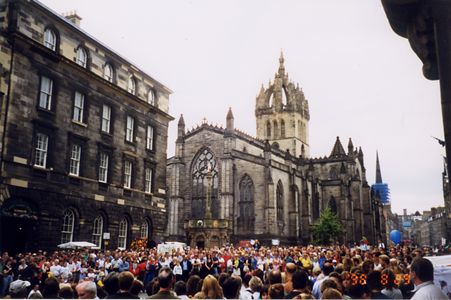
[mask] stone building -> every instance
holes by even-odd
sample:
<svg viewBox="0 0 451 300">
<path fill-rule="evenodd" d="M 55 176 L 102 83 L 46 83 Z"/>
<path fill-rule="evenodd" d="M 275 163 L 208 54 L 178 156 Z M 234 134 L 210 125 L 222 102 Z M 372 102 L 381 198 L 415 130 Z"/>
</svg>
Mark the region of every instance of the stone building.
<svg viewBox="0 0 451 300">
<path fill-rule="evenodd" d="M 337 213 L 345 229 L 341 242 L 359 241 L 364 235 L 372 242 L 377 240 L 375 207 L 370 195 L 370 188 L 366 180 L 363 151 L 354 147 L 350 138 L 346 152 L 338 136 L 329 156 L 310 158 L 309 129 L 310 112 L 307 100 L 300 86 L 290 81 L 285 71 L 284 59 L 281 54 L 278 70 L 273 81 L 266 88 L 262 86 L 256 99 L 256 139 L 235 128 L 232 110 L 227 113 L 225 128 L 211 125 L 204 121 L 199 127 L 187 132 L 182 115 L 179 120 L 175 156 L 168 159 L 169 218 L 168 233 L 170 239 L 188 241 L 190 245 L 209 246 L 257 238 L 267 244 L 274 238 L 285 244 L 312 241 L 312 226 L 326 207 Z M 211 218 L 205 218 L 205 205 L 208 190 L 211 195 Z"/>
<path fill-rule="evenodd" d="M 168 122 L 173 119 L 168 113 L 169 89 L 81 29 L 79 16 L 74 14 L 63 17 L 36 0 L 0 0 L 0 59 L 1 125 L 0 250 L 17 251 L 54 248 L 61 243 L 71 241 L 90 241 L 100 246 L 126 248 L 134 238 L 162 239 L 167 223 L 166 202 L 166 171 Z"/>
</svg>

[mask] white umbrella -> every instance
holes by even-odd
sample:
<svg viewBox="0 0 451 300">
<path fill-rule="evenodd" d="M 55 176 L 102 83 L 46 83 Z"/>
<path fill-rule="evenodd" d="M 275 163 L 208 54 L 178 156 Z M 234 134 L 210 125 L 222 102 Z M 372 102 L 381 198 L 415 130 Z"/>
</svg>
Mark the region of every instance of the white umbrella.
<svg viewBox="0 0 451 300">
<path fill-rule="evenodd" d="M 83 248 L 87 248 L 96 247 L 96 244 L 84 241 L 80 241 L 78 242 L 71 242 L 65 243 L 58 245 L 59 248 L 70 249 Z"/>
</svg>

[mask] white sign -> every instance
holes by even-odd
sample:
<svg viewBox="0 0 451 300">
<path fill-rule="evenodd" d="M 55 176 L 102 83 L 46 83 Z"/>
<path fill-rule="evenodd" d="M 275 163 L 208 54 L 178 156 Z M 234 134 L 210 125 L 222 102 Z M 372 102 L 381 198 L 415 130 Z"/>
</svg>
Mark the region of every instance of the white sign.
<svg viewBox="0 0 451 300">
<path fill-rule="evenodd" d="M 163 254 L 167 252 L 170 254 L 171 254 L 173 250 L 176 250 L 183 251 L 186 245 L 185 243 L 177 242 L 167 242 L 163 244 L 158 244 L 157 249 L 157 253 L 159 254 Z"/>
<path fill-rule="evenodd" d="M 272 239 L 271 242 L 271 243 L 273 246 L 277 246 L 280 245 L 280 240 L 276 239 Z"/>
<path fill-rule="evenodd" d="M 108 240 L 110 239 L 110 233 L 109 232 L 105 232 L 104 234 L 103 232 L 103 239 Z"/>
</svg>

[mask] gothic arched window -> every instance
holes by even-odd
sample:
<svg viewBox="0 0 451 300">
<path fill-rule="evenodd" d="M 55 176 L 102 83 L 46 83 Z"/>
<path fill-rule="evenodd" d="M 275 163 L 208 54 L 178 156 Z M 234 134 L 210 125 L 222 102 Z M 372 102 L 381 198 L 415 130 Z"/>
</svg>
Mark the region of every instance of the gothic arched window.
<svg viewBox="0 0 451 300">
<path fill-rule="evenodd" d="M 280 179 L 277 185 L 276 194 L 277 215 L 277 221 L 279 228 L 279 231 L 281 231 L 280 229 L 283 229 L 284 221 L 284 214 L 283 210 L 284 198 L 284 194 L 282 182 L 281 183 Z"/>
<path fill-rule="evenodd" d="M 329 172 L 329 178 L 332 179 L 337 179 L 338 177 L 337 170 L 335 166 L 331 167 L 331 168 Z"/>
<path fill-rule="evenodd" d="M 337 215 L 338 208 L 337 210 L 337 204 L 335 198 L 332 196 L 329 201 L 329 207 L 332 213 L 333 213 Z"/>
<path fill-rule="evenodd" d="M 76 55 L 76 63 L 84 68 L 88 67 L 87 66 L 87 61 L 88 57 L 87 52 L 84 48 L 80 46 L 77 50 Z"/>
<path fill-rule="evenodd" d="M 149 236 L 149 224 L 147 220 L 145 220 L 141 223 L 140 230 L 140 238 L 143 239 L 147 239 Z"/>
<path fill-rule="evenodd" d="M 283 119 L 281 121 L 281 126 L 280 124 L 281 128 L 281 137 L 284 138 L 285 136 L 285 123 Z"/>
<path fill-rule="evenodd" d="M 239 206 L 238 231 L 239 232 L 252 232 L 255 218 L 254 211 L 254 185 L 251 178 L 246 174 L 240 182 L 239 189 L 240 193 Z"/>
<path fill-rule="evenodd" d="M 207 195 L 207 191 L 210 184 L 211 206 L 212 218 L 219 218 L 218 187 L 218 166 L 213 154 L 208 149 L 204 149 L 198 155 L 192 167 L 192 218 L 204 218 L 205 210 Z M 211 179 L 208 178 L 209 172 L 211 176 Z"/>
<path fill-rule="evenodd" d="M 124 217 L 119 224 L 118 241 L 118 248 L 122 250 L 126 248 L 127 243 L 127 239 L 128 223 L 127 219 Z"/>
<path fill-rule="evenodd" d="M 64 214 L 61 235 L 61 243 L 63 243 L 72 242 L 73 238 L 74 227 L 74 223 L 75 215 L 72 209 L 67 209 Z"/>
<path fill-rule="evenodd" d="M 273 138 L 275 139 L 279 137 L 279 130 L 277 121 L 274 120 L 273 125 Z"/>
<path fill-rule="evenodd" d="M 56 51 L 57 43 L 57 36 L 54 30 L 47 28 L 44 33 L 44 46 L 54 51 Z"/>
<path fill-rule="evenodd" d="M 268 139 L 272 138 L 271 137 L 271 125 L 270 121 L 267 121 L 266 126 L 266 134 Z"/>
<path fill-rule="evenodd" d="M 92 242 L 100 249 L 102 246 L 103 225 L 103 217 L 100 215 L 94 219 L 93 225 Z"/>
</svg>

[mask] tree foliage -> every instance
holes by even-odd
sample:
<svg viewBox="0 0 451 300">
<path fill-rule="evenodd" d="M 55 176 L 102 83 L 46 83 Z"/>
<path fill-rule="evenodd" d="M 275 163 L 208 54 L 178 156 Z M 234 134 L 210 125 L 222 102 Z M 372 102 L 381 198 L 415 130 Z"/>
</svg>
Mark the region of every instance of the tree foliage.
<svg viewBox="0 0 451 300">
<path fill-rule="evenodd" d="M 321 214 L 320 218 L 315 223 L 313 227 L 313 232 L 316 242 L 320 244 L 329 244 L 334 242 L 338 240 L 341 236 L 343 232 L 343 227 L 336 214 L 331 211 L 330 208 L 326 208 Z"/>
</svg>

